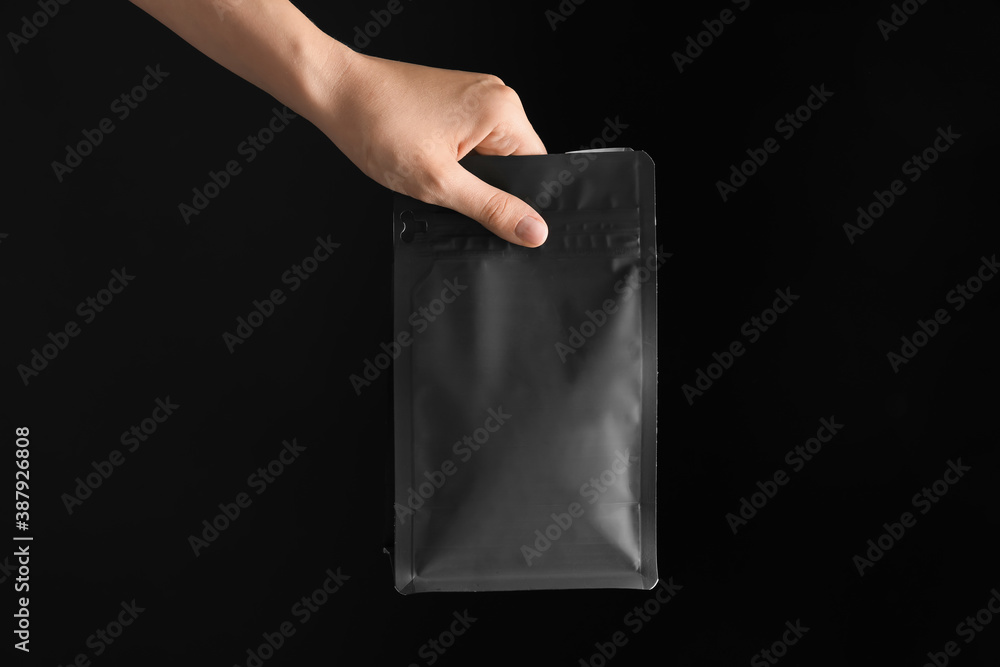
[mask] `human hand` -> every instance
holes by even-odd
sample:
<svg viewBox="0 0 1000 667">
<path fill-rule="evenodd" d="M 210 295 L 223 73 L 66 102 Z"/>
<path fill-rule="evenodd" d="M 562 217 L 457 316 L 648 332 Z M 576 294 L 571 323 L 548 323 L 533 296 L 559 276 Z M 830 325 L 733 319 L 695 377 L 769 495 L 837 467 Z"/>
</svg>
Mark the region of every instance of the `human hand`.
<svg viewBox="0 0 1000 667">
<path fill-rule="evenodd" d="M 420 66 L 359 54 L 322 32 L 288 0 L 131 0 L 212 59 L 266 91 L 317 125 L 364 173 L 389 188 L 432 204 L 445 206 L 474 219 L 508 242 L 534 247 L 544 243 L 548 230 L 538 213 L 520 199 L 484 183 L 457 164 L 470 151 L 495 155 L 545 154 L 545 148 L 528 121 L 518 96 L 495 76 Z"/>
<path fill-rule="evenodd" d="M 457 162 L 471 151 L 492 155 L 545 154 L 545 147 L 530 125 L 517 94 L 496 76 L 435 68 L 377 58 L 350 51 L 340 72 L 336 89 L 330 91 L 326 113 L 312 120 L 360 170 L 386 187 L 429 203 L 444 206 L 470 217 L 509 242 L 534 248 L 545 241 L 548 231 L 540 215 L 525 202 L 478 179 Z"/>
</svg>

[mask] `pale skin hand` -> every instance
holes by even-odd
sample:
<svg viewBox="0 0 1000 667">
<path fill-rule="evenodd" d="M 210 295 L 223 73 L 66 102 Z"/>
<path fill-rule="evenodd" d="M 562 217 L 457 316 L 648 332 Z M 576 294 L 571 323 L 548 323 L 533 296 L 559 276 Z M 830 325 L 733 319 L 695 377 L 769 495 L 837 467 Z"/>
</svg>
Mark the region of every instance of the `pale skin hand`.
<svg viewBox="0 0 1000 667">
<path fill-rule="evenodd" d="M 419 66 L 359 54 L 323 33 L 287 0 L 131 0 L 207 56 L 275 97 L 318 127 L 363 172 L 386 187 L 429 203 L 447 207 L 476 220 L 508 242 L 531 247 L 542 244 L 548 231 L 540 215 L 520 199 L 488 185 L 461 167 L 457 161 L 471 152 L 494 155 L 545 154 L 545 147 L 531 126 L 516 93 L 495 76 Z"/>
</svg>

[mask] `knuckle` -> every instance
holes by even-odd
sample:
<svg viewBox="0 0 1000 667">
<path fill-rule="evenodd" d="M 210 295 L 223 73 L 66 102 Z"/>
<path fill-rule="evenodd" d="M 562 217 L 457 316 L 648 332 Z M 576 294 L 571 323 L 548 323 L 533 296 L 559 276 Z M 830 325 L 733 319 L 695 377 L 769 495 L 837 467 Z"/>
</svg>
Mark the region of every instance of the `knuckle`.
<svg viewBox="0 0 1000 667">
<path fill-rule="evenodd" d="M 517 149 L 518 143 L 518 137 L 511 124 L 506 120 L 501 120 L 493 130 L 490 136 L 494 150 L 503 155 L 509 155 Z"/>
<path fill-rule="evenodd" d="M 502 87 L 505 85 L 501 78 L 495 75 L 491 74 L 483 74 L 483 82 L 489 85 L 497 87 Z"/>
<path fill-rule="evenodd" d="M 489 197 L 484 203 L 481 208 L 481 218 L 488 224 L 495 226 L 499 226 L 506 216 L 510 207 L 510 199 L 504 194 L 500 192 L 496 192 Z"/>
<path fill-rule="evenodd" d="M 514 89 L 508 86 L 502 86 L 497 91 L 497 97 L 502 101 L 519 107 L 521 103 L 518 95 Z"/>
</svg>

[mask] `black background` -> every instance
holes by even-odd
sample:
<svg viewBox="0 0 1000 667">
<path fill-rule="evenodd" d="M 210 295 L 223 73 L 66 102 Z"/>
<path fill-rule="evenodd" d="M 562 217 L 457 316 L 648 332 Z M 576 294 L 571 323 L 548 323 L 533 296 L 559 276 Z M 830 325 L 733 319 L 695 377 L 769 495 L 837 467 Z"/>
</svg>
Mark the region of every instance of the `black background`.
<svg viewBox="0 0 1000 667">
<path fill-rule="evenodd" d="M 238 664 L 285 620 L 298 630 L 265 665 L 332 663 L 356 653 L 378 664 L 429 664 L 420 647 L 447 629 L 455 610 L 479 619 L 436 664 L 582 664 L 619 629 L 629 637 L 611 664 L 747 664 L 798 619 L 809 629 L 781 663 L 922 665 L 949 640 L 961 646 L 955 665 L 994 665 L 1000 658 L 1000 619 L 965 644 L 956 624 L 983 608 L 1000 579 L 997 534 L 997 281 L 990 282 L 958 312 L 945 296 L 1000 250 L 996 233 L 998 6 L 987 1 L 928 2 L 885 40 L 877 22 L 894 11 L 889 2 L 847 3 L 659 3 L 587 0 L 553 30 L 544 14 L 559 2 L 408 2 L 364 51 L 382 57 L 496 74 L 516 90 L 550 153 L 575 150 L 599 136 L 608 117 L 628 125 L 614 144 L 646 150 L 656 162 L 659 241 L 674 257 L 659 271 L 659 571 L 684 588 L 636 634 L 622 619 L 654 594 L 640 591 L 398 595 L 382 548 L 391 542 L 391 378 L 386 374 L 358 397 L 347 379 L 391 337 L 391 194 L 364 176 L 309 122 L 298 117 L 188 225 L 177 209 L 267 123 L 275 101 L 210 61 L 131 4 L 70 2 L 18 51 L 2 46 L 5 158 L 0 270 L 3 302 L 2 450 L 14 460 L 14 426 L 31 429 L 31 664 L 69 664 L 82 652 L 96 664 Z M 327 235 L 342 246 L 232 355 L 221 336 Z M 197 558 L 187 541 L 293 438 L 307 449 Z M 724 518 L 785 464 L 785 453 L 814 435 L 824 416 L 845 427 L 735 535 Z M 70 515 L 61 497 L 120 445 L 119 437 L 167 396 L 181 407 Z M 51 166 L 157 63 L 170 75 L 60 183 Z M 16 369 L 66 324 L 121 266 L 137 277 L 25 387 Z M 681 391 L 772 302 L 779 287 L 801 298 L 691 406 Z M 958 458 L 972 469 L 861 577 L 853 560 Z M 328 33 L 345 42 L 386 3 L 301 3 L 300 8 Z M 907 183 L 906 193 L 852 245 L 842 227 L 897 177 Z M 724 203 L 715 184 L 770 136 L 781 148 Z M 941 307 L 952 319 L 897 374 L 886 358 Z M 670 56 L 728 7 L 737 19 L 681 73 Z M 900 166 L 949 126 L 961 137 L 917 182 L 908 182 Z M 322 583 L 328 567 L 351 577 L 304 626 L 289 611 Z M 132 599 L 146 610 L 98 657 L 86 641 Z M 822 85 L 834 94 L 790 139 L 780 138 L 773 125 Z M 14 0 L 3 7 L 2 31 L 17 31 L 36 3 Z M 14 601 L 13 573 L 0 573 L 5 598 Z"/>
</svg>

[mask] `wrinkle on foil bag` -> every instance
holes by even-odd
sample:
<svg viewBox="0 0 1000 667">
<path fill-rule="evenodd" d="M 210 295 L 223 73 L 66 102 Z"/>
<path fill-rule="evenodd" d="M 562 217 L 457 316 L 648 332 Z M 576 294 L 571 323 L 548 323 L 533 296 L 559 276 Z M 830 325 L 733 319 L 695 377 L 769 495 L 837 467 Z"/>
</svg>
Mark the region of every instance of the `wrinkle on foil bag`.
<svg viewBox="0 0 1000 667">
<path fill-rule="evenodd" d="M 395 540 L 391 555 L 398 592 L 602 588 L 652 589 L 658 581 L 656 558 L 656 270 L 663 260 L 655 242 L 654 169 L 648 154 L 626 150 L 534 156 L 467 156 L 461 164 L 481 179 L 527 201 L 543 215 L 550 229 L 544 246 L 530 249 L 506 243 L 466 216 L 398 194 L 394 202 L 394 325 L 401 351 L 394 364 L 395 468 L 394 494 Z"/>
</svg>

